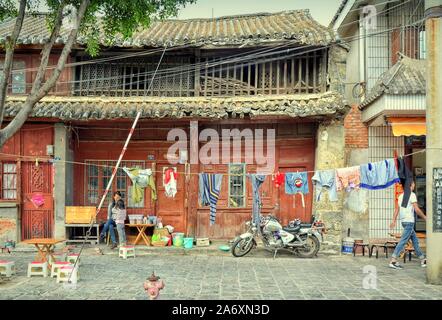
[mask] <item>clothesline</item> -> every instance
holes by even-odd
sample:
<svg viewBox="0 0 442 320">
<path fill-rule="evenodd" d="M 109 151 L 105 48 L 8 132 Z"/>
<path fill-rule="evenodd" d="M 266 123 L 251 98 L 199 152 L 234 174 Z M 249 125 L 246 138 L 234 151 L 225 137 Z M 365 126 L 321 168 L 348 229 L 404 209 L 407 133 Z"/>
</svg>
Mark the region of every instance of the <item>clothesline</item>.
<svg viewBox="0 0 442 320">
<path fill-rule="evenodd" d="M 15 158 L 30 159 L 38 164 L 39 161 L 45 162 L 57 163 L 74 164 L 79 165 L 99 167 L 108 168 L 114 168 L 114 165 L 104 165 L 100 164 L 83 162 L 64 160 L 60 160 L 47 157 L 26 156 L 13 154 L 1 153 L 0 151 L 0 156 L 15 157 Z M 329 169 L 324 169 L 305 171 L 297 171 L 300 172 L 313 173 L 317 172 L 341 169 L 341 168 L 327 168 Z M 415 152 L 403 155 L 402 157 L 407 157 L 424 152 L 429 148 L 427 148 Z M 199 173 L 177 171 L 176 174 L 191 175 L 198 175 Z M 163 173 L 163 170 L 152 170 L 152 173 Z M 230 176 L 242 176 L 245 174 L 228 174 Z M 267 173 L 261 173 L 259 174 L 269 175 L 274 174 L 277 172 Z M 244 175 L 256 174 L 256 172 L 249 172 Z M 214 174 L 220 172 L 206 172 Z M 432 149 L 442 149 L 440 148 L 431 148 Z M 139 168 L 142 169 L 150 169 L 148 168 Z M 226 174 L 228 173 L 219 173 L 222 174 Z M 342 167 L 347 168 L 349 167 Z"/>
</svg>

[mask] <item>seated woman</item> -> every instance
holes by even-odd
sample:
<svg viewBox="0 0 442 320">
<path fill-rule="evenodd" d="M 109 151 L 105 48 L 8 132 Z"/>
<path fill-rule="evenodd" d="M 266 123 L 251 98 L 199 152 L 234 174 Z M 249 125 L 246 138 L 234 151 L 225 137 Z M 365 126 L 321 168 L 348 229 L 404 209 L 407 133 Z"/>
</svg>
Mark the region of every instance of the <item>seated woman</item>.
<svg viewBox="0 0 442 320">
<path fill-rule="evenodd" d="M 116 215 L 116 220 L 115 220 L 117 228 L 119 238 L 120 246 L 122 246 L 126 245 L 125 223 L 125 222 L 127 215 L 127 213 L 125 208 L 124 201 L 120 199 L 121 200 L 118 200 L 115 206 L 112 210 L 112 213 Z"/>
<path fill-rule="evenodd" d="M 118 191 L 114 192 L 112 201 L 109 203 L 108 210 L 107 222 L 106 222 L 100 235 L 100 240 L 103 241 L 105 237 L 108 230 L 109 230 L 112 243 L 112 245 L 111 249 L 113 249 L 117 247 L 117 243 L 116 243 L 114 227 L 116 226 L 115 222 L 116 218 L 116 216 L 112 211 L 118 201 L 120 201 L 122 197 L 120 192 Z"/>
</svg>

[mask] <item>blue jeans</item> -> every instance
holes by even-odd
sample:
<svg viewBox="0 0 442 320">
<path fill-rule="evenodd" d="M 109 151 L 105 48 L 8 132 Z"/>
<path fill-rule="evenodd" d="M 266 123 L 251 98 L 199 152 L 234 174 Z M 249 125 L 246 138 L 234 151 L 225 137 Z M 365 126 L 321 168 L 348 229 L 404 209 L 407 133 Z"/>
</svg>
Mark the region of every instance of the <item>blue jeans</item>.
<svg viewBox="0 0 442 320">
<path fill-rule="evenodd" d="M 126 245 L 126 241 L 125 226 L 124 224 L 116 224 L 119 238 L 119 241 L 120 245 Z"/>
<path fill-rule="evenodd" d="M 106 234 L 109 229 L 112 243 L 115 244 L 116 244 L 115 234 L 114 227 L 116 227 L 116 224 L 114 220 L 110 219 L 105 223 L 105 224 L 101 233 L 102 237 L 105 237 Z"/>
<path fill-rule="evenodd" d="M 402 225 L 404 229 L 401 238 L 394 251 L 392 255 L 393 258 L 396 259 L 404 248 L 410 238 L 411 238 L 414 249 L 416 254 L 419 258 L 420 259 L 424 259 L 425 257 L 423 253 L 420 248 L 418 239 L 414 230 L 414 223 L 408 222 L 403 222 Z"/>
</svg>

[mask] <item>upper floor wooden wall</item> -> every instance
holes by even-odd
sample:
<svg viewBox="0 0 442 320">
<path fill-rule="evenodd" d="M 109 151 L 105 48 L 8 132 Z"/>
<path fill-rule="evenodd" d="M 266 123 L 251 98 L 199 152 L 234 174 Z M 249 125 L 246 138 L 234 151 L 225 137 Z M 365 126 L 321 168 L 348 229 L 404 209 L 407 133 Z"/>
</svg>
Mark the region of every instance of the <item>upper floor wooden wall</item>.
<svg viewBox="0 0 442 320">
<path fill-rule="evenodd" d="M 101 54 L 96 63 L 83 63 L 92 59 L 81 52 L 70 57 L 69 62 L 81 62 L 75 66 L 68 66 L 64 70 L 51 94 L 83 96 L 168 96 L 185 97 L 194 96 L 219 96 L 294 94 L 319 93 L 327 90 L 327 49 L 310 50 L 303 53 L 298 50 L 287 51 L 283 53 L 252 56 L 250 50 L 207 50 L 203 52 L 198 50 L 169 52 L 164 56 L 153 82 L 152 78 L 159 61 L 160 55 L 150 55 L 119 59 L 115 56 L 128 53 L 108 52 Z M 30 91 L 39 63 L 39 51 L 28 54 L 21 53 L 14 55 L 15 64 L 9 87 L 9 94 L 23 94 Z M 49 66 L 56 64 L 57 55 L 51 55 Z M 250 56 L 241 59 L 245 54 Z M 48 76 L 53 70 L 48 70 Z"/>
</svg>

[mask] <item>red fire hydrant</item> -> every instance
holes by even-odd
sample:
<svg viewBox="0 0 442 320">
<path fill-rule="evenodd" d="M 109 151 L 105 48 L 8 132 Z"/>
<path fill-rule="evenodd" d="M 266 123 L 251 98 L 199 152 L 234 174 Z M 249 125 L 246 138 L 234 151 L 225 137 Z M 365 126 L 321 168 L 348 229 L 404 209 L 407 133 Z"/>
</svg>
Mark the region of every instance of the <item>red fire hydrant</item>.
<svg viewBox="0 0 442 320">
<path fill-rule="evenodd" d="M 155 275 L 153 271 L 151 276 L 145 280 L 144 284 L 144 288 L 150 300 L 153 300 L 158 299 L 159 294 L 161 289 L 163 289 L 165 285 L 163 280 L 160 280 L 160 277 Z"/>
</svg>

